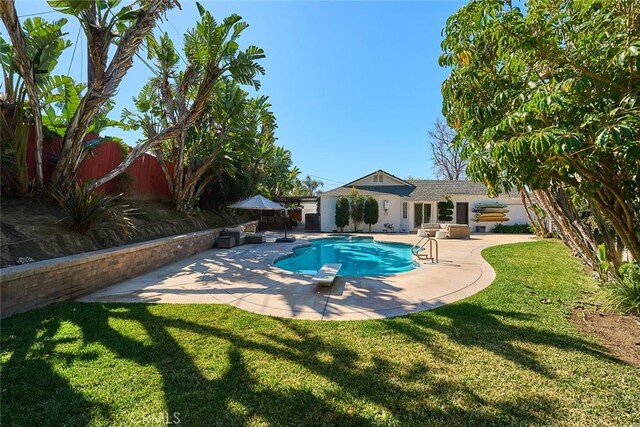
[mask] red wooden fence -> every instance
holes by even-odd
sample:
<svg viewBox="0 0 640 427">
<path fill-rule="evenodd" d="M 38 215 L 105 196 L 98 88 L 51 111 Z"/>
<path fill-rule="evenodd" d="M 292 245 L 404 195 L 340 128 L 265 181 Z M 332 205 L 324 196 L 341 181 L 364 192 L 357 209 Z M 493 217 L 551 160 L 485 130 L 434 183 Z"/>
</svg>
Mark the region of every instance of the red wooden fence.
<svg viewBox="0 0 640 427">
<path fill-rule="evenodd" d="M 112 195 L 123 193 L 125 198 L 132 200 L 153 200 L 166 201 L 171 199 L 170 191 L 164 175 L 156 157 L 148 154 L 143 154 L 136 159 L 126 170 L 123 174 L 97 188 L 101 193 Z M 77 176 L 77 182 L 83 182 L 98 179 L 121 163 L 124 155 L 121 145 L 113 141 L 105 140 L 94 145 L 87 157 L 80 165 Z M 46 141 L 43 144 L 43 172 L 45 184 L 49 184 L 61 147 L 61 138 L 53 137 L 50 142 Z M 35 143 L 34 132 L 31 132 L 27 149 L 27 165 L 30 178 L 35 179 Z M 95 135 L 89 134 L 85 137 L 84 142 L 96 141 L 99 137 Z M 167 162 L 170 172 L 174 172 L 172 162 Z"/>
</svg>

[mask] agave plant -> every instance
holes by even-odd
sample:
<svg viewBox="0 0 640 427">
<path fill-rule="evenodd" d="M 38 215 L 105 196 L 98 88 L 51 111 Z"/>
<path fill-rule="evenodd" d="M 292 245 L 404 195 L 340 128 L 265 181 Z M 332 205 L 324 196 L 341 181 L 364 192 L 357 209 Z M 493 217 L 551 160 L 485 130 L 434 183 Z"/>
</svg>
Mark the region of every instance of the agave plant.
<svg viewBox="0 0 640 427">
<path fill-rule="evenodd" d="M 67 215 L 66 219 L 70 229 L 84 234 L 93 231 L 104 237 L 112 232 L 125 239 L 130 239 L 137 229 L 131 218 L 136 214 L 136 210 L 125 205 L 116 202 L 119 196 L 105 196 L 93 191 L 88 190 L 84 185 L 79 184 L 71 191 L 62 191 L 58 190 L 53 192 L 53 197 Z"/>
</svg>

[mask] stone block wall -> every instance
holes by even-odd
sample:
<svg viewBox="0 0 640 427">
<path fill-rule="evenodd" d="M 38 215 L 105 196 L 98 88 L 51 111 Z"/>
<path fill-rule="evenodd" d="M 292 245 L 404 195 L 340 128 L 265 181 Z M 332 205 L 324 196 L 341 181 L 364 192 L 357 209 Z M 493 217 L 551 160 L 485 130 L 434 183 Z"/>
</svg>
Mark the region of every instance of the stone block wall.
<svg viewBox="0 0 640 427">
<path fill-rule="evenodd" d="M 52 259 L 0 269 L 0 317 L 5 317 L 57 302 L 74 299 L 100 289 L 211 248 L 224 228 L 217 228 L 180 235 L 171 236 L 150 241 Z"/>
</svg>

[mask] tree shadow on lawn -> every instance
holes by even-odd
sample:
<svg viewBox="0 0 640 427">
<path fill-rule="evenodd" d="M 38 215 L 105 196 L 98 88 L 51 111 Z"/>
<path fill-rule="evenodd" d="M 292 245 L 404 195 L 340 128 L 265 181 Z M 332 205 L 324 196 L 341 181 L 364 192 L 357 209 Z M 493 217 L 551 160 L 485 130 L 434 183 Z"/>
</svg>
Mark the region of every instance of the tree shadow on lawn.
<svg viewBox="0 0 640 427">
<path fill-rule="evenodd" d="M 1 370 L 2 386 L 1 394 L 2 408 L 2 425 L 32 425 L 36 426 L 49 425 L 85 425 L 90 423 L 91 419 L 99 413 L 106 417 L 109 406 L 89 400 L 53 368 L 50 358 L 56 358 L 67 366 L 79 360 L 89 361 L 98 359 L 98 354 L 90 352 L 80 355 L 56 351 L 57 346 L 75 342 L 76 338 L 55 338 L 63 319 L 54 315 L 22 323 L 14 332 L 7 332 L 5 324 L 3 326 L 1 352 L 3 356 L 9 353 L 8 359 L 2 362 Z"/>
<path fill-rule="evenodd" d="M 521 347 L 516 344 L 530 344 L 565 350 L 577 351 L 587 355 L 599 357 L 614 362 L 623 363 L 618 359 L 609 355 L 604 347 L 581 338 L 523 325 L 514 325 L 512 321 L 531 321 L 539 317 L 537 314 L 491 309 L 470 302 L 458 302 L 457 304 L 440 307 L 436 315 L 446 318 L 448 322 L 437 322 L 437 317 L 414 315 L 390 320 L 384 323 L 392 330 L 403 334 L 416 341 L 423 341 L 435 331 L 442 333 L 452 341 L 463 346 L 481 348 L 512 362 L 519 366 L 550 378 L 554 378 L 555 374 L 538 360 L 535 352 Z M 499 320 L 508 318 L 509 322 Z"/>
<path fill-rule="evenodd" d="M 227 308 L 221 309 L 227 316 L 198 317 L 198 322 L 154 314 L 151 306 L 140 304 L 63 304 L 39 311 L 46 333 L 9 341 L 3 350 L 14 352 L 3 368 L 3 388 L 9 389 L 31 368 L 37 368 L 39 379 L 29 378 L 21 389 L 38 393 L 37 387 L 56 391 L 48 398 L 56 401 L 48 407 L 51 424 L 85 424 L 92 411 L 100 410 L 106 420 L 115 417 L 107 403 L 95 404 L 74 390 L 58 372 L 65 369 L 51 365 L 50 358 L 59 358 L 54 337 L 62 320 L 81 327 L 83 344 L 99 343 L 119 358 L 154 368 L 160 374 L 167 414 L 178 413 L 182 425 L 242 425 L 252 422 L 265 422 L 271 425 L 362 425 L 370 424 L 463 425 L 505 425 L 549 422 L 561 416 L 558 403 L 542 395 L 501 401 L 488 401 L 460 381 L 447 378 L 418 362 L 407 366 L 331 338 L 332 323 L 321 324 L 269 318 Z M 431 321 L 427 315 L 380 321 L 385 326 L 408 337 L 413 345 L 428 346 L 434 329 L 462 345 L 479 346 L 544 375 L 552 375 L 535 360 L 535 355 L 513 346 L 512 341 L 525 341 L 603 356 L 592 344 L 567 336 L 534 331 L 502 323 L 497 316 L 515 316 L 519 314 L 486 310 L 472 304 L 459 304 L 481 323 L 474 325 L 465 315 L 461 321 L 453 313 L 439 312 L 453 321 L 446 326 Z M 114 328 L 114 320 L 139 322 L 152 344 L 144 344 Z M 3 403 L 9 411 L 27 410 L 33 398 L 12 393 L 8 402 L 3 393 Z M 318 377 L 317 384 L 296 380 L 299 375 Z M 224 322 L 240 322 L 239 317 L 249 327 L 224 327 Z M 65 412 L 72 406 L 84 415 L 73 418 Z M 203 353 L 212 349 L 224 362 Z M 17 333 L 23 329 L 11 323 L 9 329 Z M 97 363 L 96 369 L 110 369 Z M 278 371 L 284 364 L 290 371 Z M 381 334 L 379 346 L 386 345 Z M 206 305 L 193 310 L 207 310 Z M 211 378 L 210 369 L 218 374 Z M 43 349 L 34 354 L 32 348 Z M 113 375 L 120 375 L 115 366 Z"/>
</svg>

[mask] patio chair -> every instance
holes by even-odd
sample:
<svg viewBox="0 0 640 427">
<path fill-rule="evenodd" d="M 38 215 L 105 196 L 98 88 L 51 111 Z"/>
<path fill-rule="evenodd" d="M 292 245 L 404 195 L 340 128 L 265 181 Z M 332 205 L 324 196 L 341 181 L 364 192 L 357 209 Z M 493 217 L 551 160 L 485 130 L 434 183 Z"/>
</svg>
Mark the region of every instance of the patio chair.
<svg viewBox="0 0 640 427">
<path fill-rule="evenodd" d="M 448 237 L 451 239 L 470 239 L 470 229 L 469 225 L 463 224 L 448 224 L 447 227 Z"/>
<path fill-rule="evenodd" d="M 441 224 L 437 223 L 422 223 L 421 228 L 422 230 L 426 230 L 430 237 L 435 237 L 437 232 L 441 230 L 442 230 L 442 228 Z"/>
<path fill-rule="evenodd" d="M 221 234 L 221 236 L 231 236 L 235 238 L 235 244 L 239 246 L 245 244 L 246 233 L 244 233 L 244 230 L 242 226 L 238 227 L 226 228 Z"/>
</svg>

